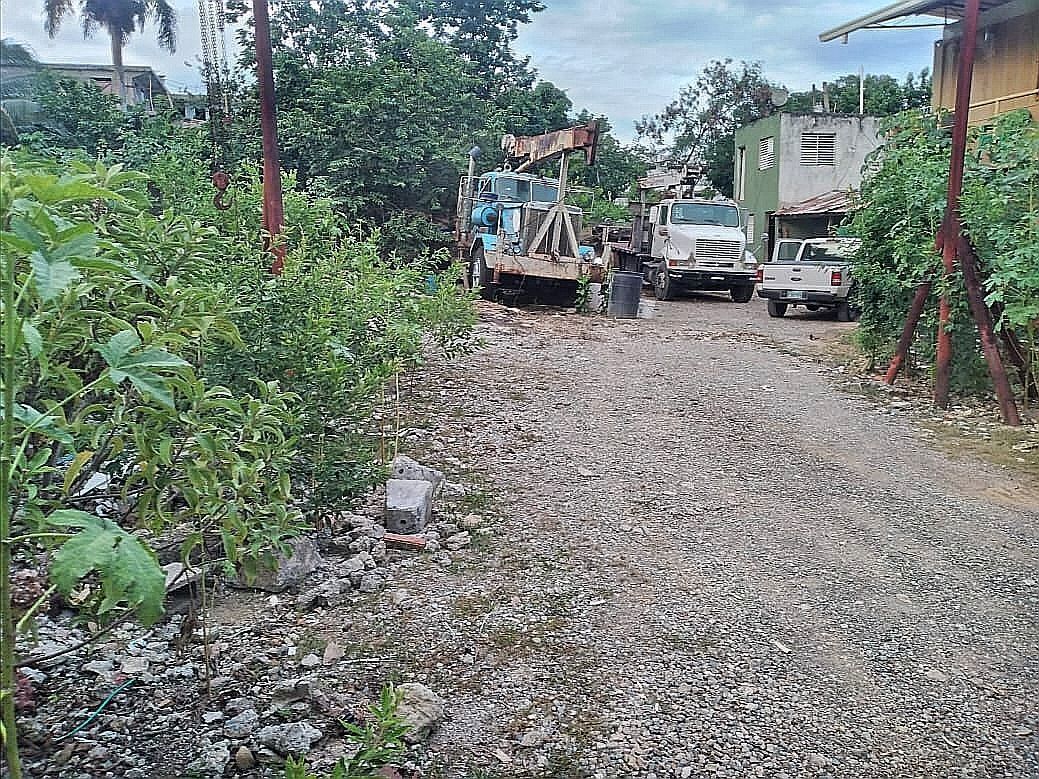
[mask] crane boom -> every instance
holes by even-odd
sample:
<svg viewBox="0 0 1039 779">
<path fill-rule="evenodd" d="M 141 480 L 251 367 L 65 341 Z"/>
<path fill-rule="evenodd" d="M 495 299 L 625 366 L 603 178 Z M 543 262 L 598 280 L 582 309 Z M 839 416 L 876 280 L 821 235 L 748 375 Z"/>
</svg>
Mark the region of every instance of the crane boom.
<svg viewBox="0 0 1039 779">
<path fill-rule="evenodd" d="M 502 138 L 502 149 L 510 159 L 521 161 L 514 171 L 521 172 L 536 164 L 569 152 L 584 150 L 587 164 L 594 165 L 599 136 L 598 122 L 592 121 L 585 124 L 534 136 L 519 136 L 507 135 Z"/>
</svg>

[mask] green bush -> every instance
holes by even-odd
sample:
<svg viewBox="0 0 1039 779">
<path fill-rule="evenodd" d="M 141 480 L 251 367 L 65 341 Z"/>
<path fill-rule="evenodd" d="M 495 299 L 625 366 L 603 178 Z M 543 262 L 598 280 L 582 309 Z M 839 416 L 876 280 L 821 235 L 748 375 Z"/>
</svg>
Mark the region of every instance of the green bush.
<svg viewBox="0 0 1039 779">
<path fill-rule="evenodd" d="M 462 271 L 456 265 L 446 271 L 435 271 L 433 260 L 419 261 L 398 269 L 381 261 L 376 240 L 356 241 L 349 239 L 322 255 L 301 249 L 289 252 L 283 276 L 271 277 L 262 261 L 238 267 L 232 280 L 238 305 L 234 317 L 242 342 L 215 352 L 206 370 L 215 381 L 238 389 L 256 378 L 277 382 L 301 398 L 294 432 L 298 449 L 292 468 L 293 478 L 312 513 L 334 510 L 382 477 L 368 420 L 386 384 L 397 374 L 422 362 L 424 348 L 431 346 L 453 351 L 462 347 L 475 315 L 469 299 L 456 285 Z"/>
<path fill-rule="evenodd" d="M 951 329 L 955 357 L 951 379 L 952 387 L 971 392 L 988 388 L 988 380 L 959 272 L 946 280 L 935 240 L 945 209 L 951 137 L 939 118 L 918 112 L 908 112 L 884 121 L 885 143 L 869 162 L 860 194 L 861 205 L 850 222 L 850 232 L 863 240 L 854 269 L 862 315 L 858 335 L 861 345 L 874 361 L 889 358 L 900 333 L 916 286 L 928 278 L 935 283 L 913 346 L 917 360 L 933 364 L 937 327 L 937 299 L 944 291 L 952 304 Z M 1039 218 L 1039 132 L 1025 111 L 999 117 L 992 127 L 971 130 L 962 206 L 964 224 L 976 247 L 990 304 L 1009 333 L 1024 343 L 1024 372 L 1034 376 L 1039 357 L 1036 347 L 1036 318 L 1039 314 L 1039 244 L 1036 225 Z"/>
</svg>

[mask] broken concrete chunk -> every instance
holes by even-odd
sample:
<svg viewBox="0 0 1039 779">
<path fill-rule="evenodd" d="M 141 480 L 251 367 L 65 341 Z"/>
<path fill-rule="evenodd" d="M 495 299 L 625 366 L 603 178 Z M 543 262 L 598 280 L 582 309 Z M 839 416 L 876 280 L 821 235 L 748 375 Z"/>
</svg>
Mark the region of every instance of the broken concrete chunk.
<svg viewBox="0 0 1039 779">
<path fill-rule="evenodd" d="M 417 683 L 401 684 L 397 689 L 401 696 L 396 716 L 409 728 L 404 741 L 414 744 L 427 739 L 443 718 L 445 713 L 444 701 L 435 693 L 423 684 Z"/>
<path fill-rule="evenodd" d="M 391 532 L 403 534 L 414 534 L 425 528 L 431 518 L 434 488 L 430 482 L 419 480 L 390 479 L 386 485 L 385 525 Z"/>
<path fill-rule="evenodd" d="M 281 725 L 271 725 L 263 728 L 256 734 L 256 738 L 259 743 L 273 750 L 280 755 L 298 755 L 307 753 L 313 743 L 323 737 L 322 732 L 308 723 L 300 721 Z"/>
<path fill-rule="evenodd" d="M 434 495 L 440 495 L 444 488 L 446 481 L 444 473 L 438 470 L 425 466 L 406 456 L 400 455 L 395 457 L 391 465 L 391 478 L 402 480 L 415 480 L 426 481 L 433 485 Z"/>
<path fill-rule="evenodd" d="M 316 542 L 309 537 L 296 538 L 292 543 L 292 552 L 288 557 L 280 554 L 273 569 L 261 571 L 253 581 L 247 581 L 244 576 L 239 578 L 238 585 L 271 592 L 280 592 L 298 585 L 321 566 L 322 560 Z"/>
</svg>

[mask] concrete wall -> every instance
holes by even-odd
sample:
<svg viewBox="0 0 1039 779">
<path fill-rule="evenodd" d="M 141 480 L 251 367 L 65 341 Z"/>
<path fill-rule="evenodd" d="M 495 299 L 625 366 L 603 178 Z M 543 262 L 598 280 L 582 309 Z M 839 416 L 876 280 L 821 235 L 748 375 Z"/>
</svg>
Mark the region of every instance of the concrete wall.
<svg viewBox="0 0 1039 779">
<path fill-rule="evenodd" d="M 779 207 L 787 207 L 813 197 L 837 190 L 857 189 L 861 182 L 863 165 L 867 156 L 880 145 L 878 120 L 872 117 L 840 116 L 821 114 L 782 114 L 778 154 L 780 176 L 778 190 Z M 801 165 L 801 149 L 802 135 L 807 132 L 832 133 L 836 134 L 835 165 Z"/>
<path fill-rule="evenodd" d="M 781 118 L 778 114 L 758 121 L 739 129 L 735 137 L 735 154 L 736 166 L 734 182 L 734 190 L 739 206 L 747 210 L 749 216 L 753 217 L 753 235 L 748 231 L 747 247 L 760 260 L 764 260 L 765 248 L 761 235 L 767 231 L 769 214 L 777 209 L 781 162 L 779 152 L 781 143 L 780 134 Z M 775 165 L 763 171 L 759 169 L 759 142 L 766 137 L 774 137 Z M 744 196 L 739 198 L 740 173 L 739 166 L 741 149 L 745 150 L 746 167 Z"/>
</svg>

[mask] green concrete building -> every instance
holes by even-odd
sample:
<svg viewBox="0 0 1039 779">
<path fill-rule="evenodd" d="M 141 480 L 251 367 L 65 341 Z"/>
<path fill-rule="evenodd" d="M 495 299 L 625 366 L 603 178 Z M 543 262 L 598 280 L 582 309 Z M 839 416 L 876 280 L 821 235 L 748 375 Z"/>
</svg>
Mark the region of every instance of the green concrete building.
<svg viewBox="0 0 1039 779">
<path fill-rule="evenodd" d="M 778 113 L 738 129 L 735 138 L 734 198 L 747 215 L 747 245 L 760 261 L 769 257 L 777 237 L 809 237 L 824 235 L 843 218 L 844 212 L 820 209 L 846 208 L 847 193 L 858 188 L 865 158 L 880 145 L 878 120 L 872 117 L 811 113 L 806 114 Z"/>
</svg>

